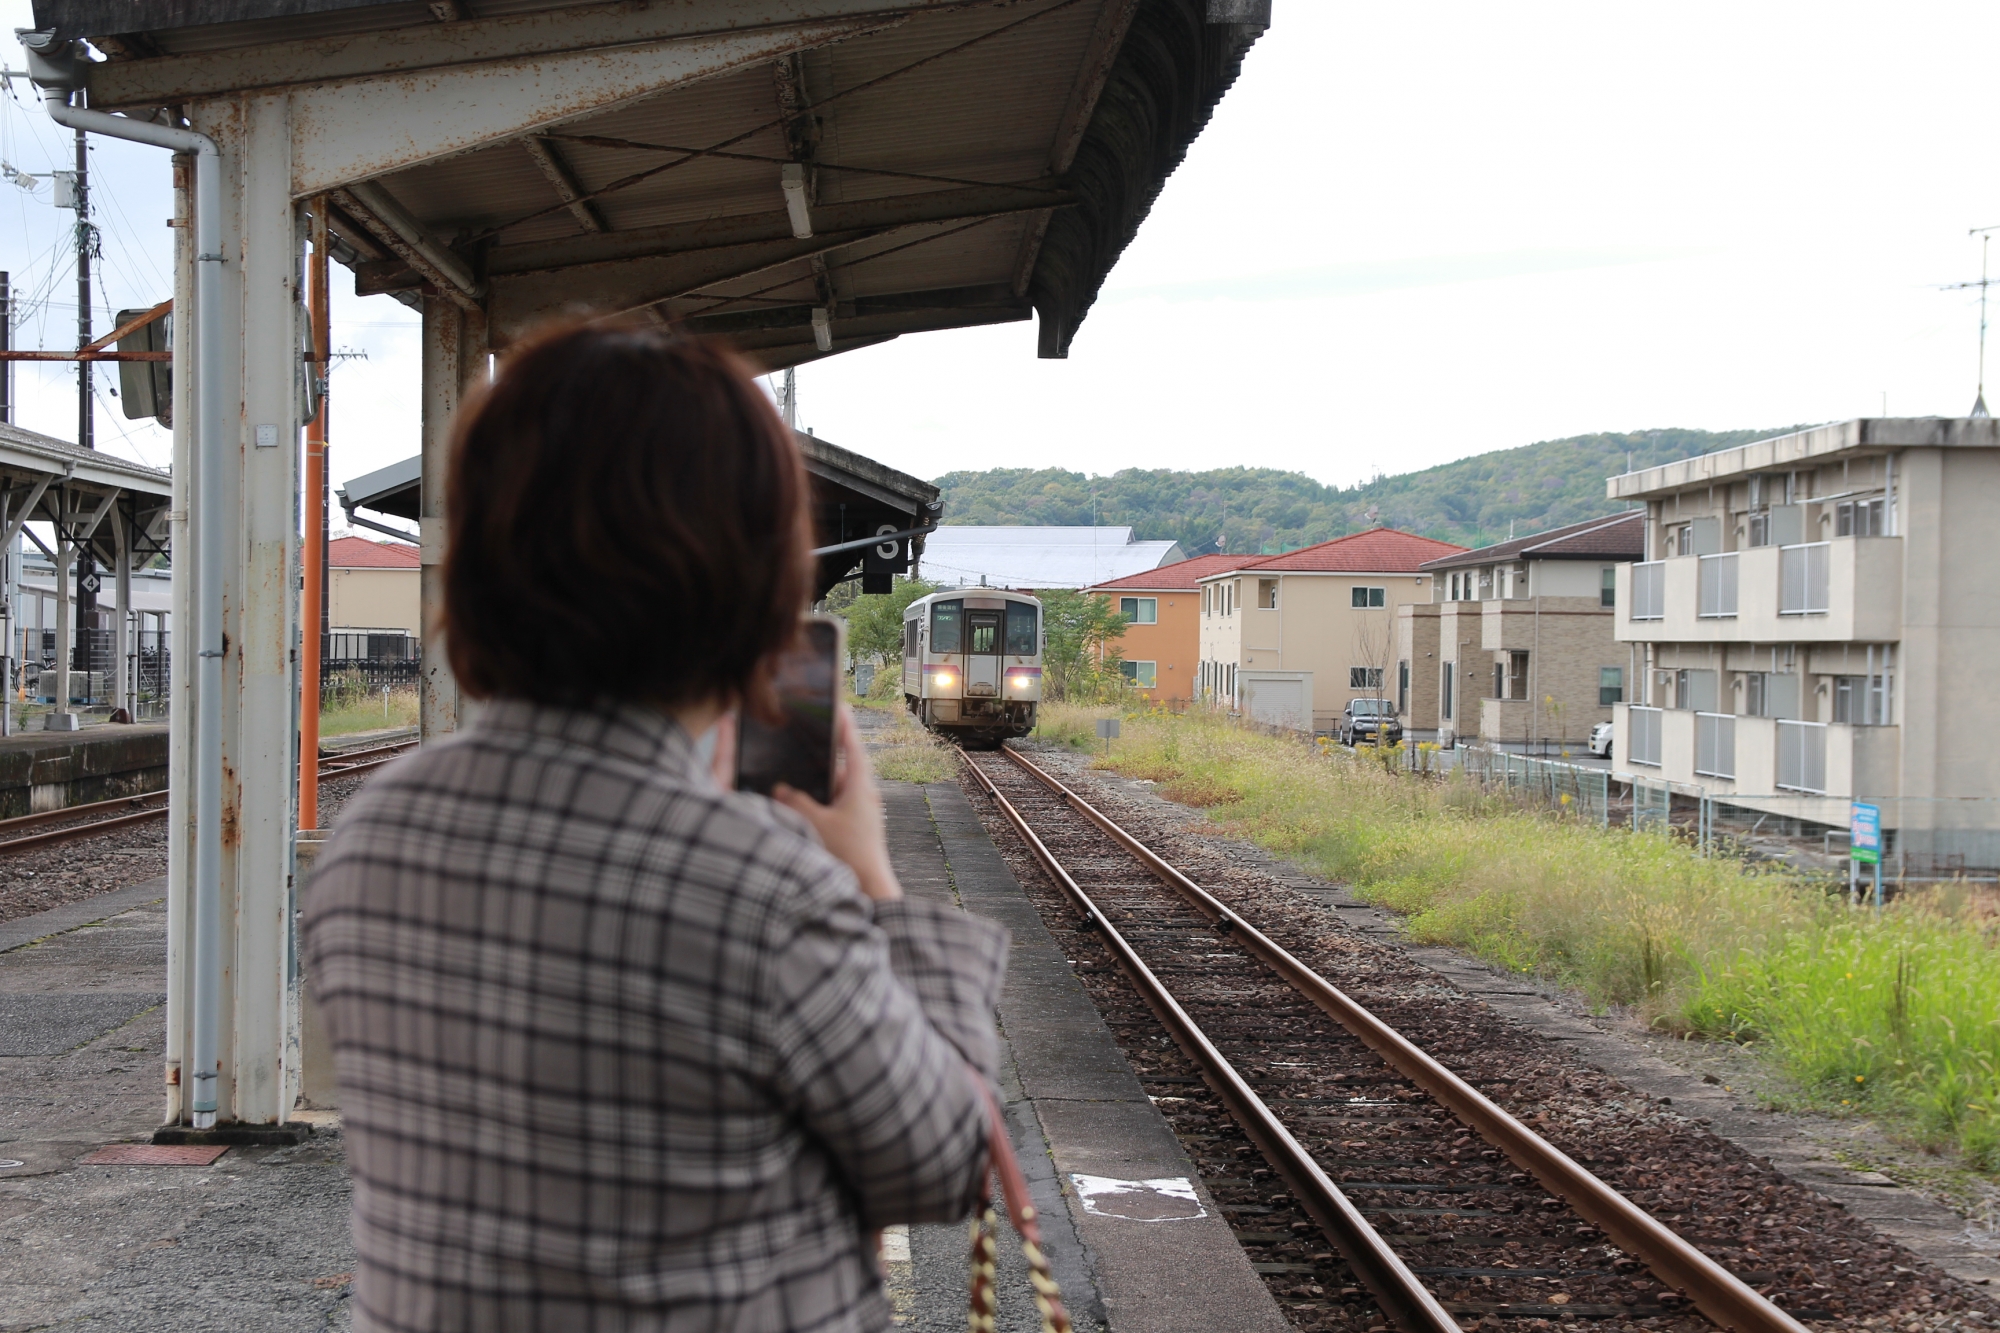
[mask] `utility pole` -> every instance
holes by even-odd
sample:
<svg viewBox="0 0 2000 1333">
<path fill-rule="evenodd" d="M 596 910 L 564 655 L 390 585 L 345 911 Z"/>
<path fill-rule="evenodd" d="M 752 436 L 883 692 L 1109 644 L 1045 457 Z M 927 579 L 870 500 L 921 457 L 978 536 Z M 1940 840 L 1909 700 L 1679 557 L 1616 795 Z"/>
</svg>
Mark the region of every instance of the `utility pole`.
<svg viewBox="0 0 2000 1333">
<path fill-rule="evenodd" d="M 795 368 L 788 367 L 785 371 L 779 406 L 782 418 L 788 429 L 796 430 L 797 408 Z"/>
<path fill-rule="evenodd" d="M 1980 237 L 1982 244 L 1982 276 L 1977 282 L 1950 284 L 1943 289 L 1956 290 L 1978 287 L 1980 295 L 1979 344 L 1976 399 L 1969 415 L 1974 418 L 1986 418 L 1991 415 L 1984 401 L 1983 386 L 1985 349 L 1988 319 L 1987 312 L 1988 289 L 1994 280 L 1990 278 L 1988 263 L 1991 236 L 2000 226 L 1970 229 L 1967 235 Z"/>
<path fill-rule="evenodd" d="M 11 351 L 12 307 L 10 273 L 0 270 L 0 352 Z M 0 361 L 0 423 L 12 424 L 13 418 L 13 396 L 12 391 L 13 361 Z"/>
<path fill-rule="evenodd" d="M 78 325 L 78 348 L 84 348 L 92 341 L 91 282 L 92 228 L 89 220 L 87 142 L 85 132 L 79 128 L 75 133 L 75 183 Z M 78 361 L 79 408 L 78 445 L 86 449 L 94 449 L 93 362 Z"/>
</svg>

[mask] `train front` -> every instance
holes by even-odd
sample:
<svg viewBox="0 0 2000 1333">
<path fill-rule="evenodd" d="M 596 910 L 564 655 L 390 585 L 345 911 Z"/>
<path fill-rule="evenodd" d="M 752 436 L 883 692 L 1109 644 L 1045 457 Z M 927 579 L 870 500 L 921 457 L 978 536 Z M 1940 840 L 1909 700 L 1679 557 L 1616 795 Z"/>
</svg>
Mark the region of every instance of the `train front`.
<svg viewBox="0 0 2000 1333">
<path fill-rule="evenodd" d="M 1026 595 L 982 590 L 977 593 L 936 594 L 913 605 L 905 636 L 905 692 L 913 709 L 929 728 L 970 745 L 996 745 L 1007 737 L 1025 735 L 1033 729 L 1042 686 L 1042 609 L 1039 601 Z"/>
</svg>

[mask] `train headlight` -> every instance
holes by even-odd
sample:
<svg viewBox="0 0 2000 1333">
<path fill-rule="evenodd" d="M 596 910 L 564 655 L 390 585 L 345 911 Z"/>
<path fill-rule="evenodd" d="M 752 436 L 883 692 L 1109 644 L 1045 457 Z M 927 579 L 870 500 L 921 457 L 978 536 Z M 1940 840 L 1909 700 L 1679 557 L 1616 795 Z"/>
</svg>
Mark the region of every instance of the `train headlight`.
<svg viewBox="0 0 2000 1333">
<path fill-rule="evenodd" d="M 1009 682 L 1011 686 L 1017 689 L 1025 689 L 1029 688 L 1030 682 L 1028 678 L 1024 677 L 1012 677 Z"/>
<path fill-rule="evenodd" d="M 935 678 L 935 682 L 939 687 L 948 688 L 954 683 L 954 679 L 950 672 L 939 672 Z"/>
</svg>

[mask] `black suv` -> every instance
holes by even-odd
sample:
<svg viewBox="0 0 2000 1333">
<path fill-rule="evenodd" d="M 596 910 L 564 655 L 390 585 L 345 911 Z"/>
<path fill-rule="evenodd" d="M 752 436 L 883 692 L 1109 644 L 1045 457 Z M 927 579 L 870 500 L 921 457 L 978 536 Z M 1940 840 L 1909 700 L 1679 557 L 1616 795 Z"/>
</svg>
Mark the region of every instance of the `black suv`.
<svg viewBox="0 0 2000 1333">
<path fill-rule="evenodd" d="M 1379 735 L 1382 744 L 1392 745 L 1401 741 L 1404 731 L 1392 704 L 1385 700 L 1364 698 L 1350 701 L 1338 724 L 1338 739 L 1341 744 L 1351 746 L 1376 743 Z"/>
</svg>

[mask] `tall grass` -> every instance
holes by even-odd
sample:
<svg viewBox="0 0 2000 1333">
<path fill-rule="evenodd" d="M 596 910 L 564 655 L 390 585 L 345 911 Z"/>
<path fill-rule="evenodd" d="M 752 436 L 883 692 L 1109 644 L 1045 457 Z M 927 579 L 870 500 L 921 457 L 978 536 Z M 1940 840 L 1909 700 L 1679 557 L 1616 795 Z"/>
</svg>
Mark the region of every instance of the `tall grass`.
<svg viewBox="0 0 2000 1333">
<path fill-rule="evenodd" d="M 957 761 L 951 744 L 926 730 L 911 714 L 902 711 L 890 725 L 873 737 L 876 747 L 870 757 L 877 777 L 884 780 L 923 783 L 952 781 L 957 769 Z"/>
<path fill-rule="evenodd" d="M 1949 895 L 1912 896 L 1876 918 L 1803 876 L 1705 857 L 1670 835 L 1631 832 L 1524 808 L 1462 777 L 1417 778 L 1350 755 L 1238 727 L 1211 713 L 1127 715 L 1121 739 L 1096 764 L 1157 781 L 1169 798 L 1204 807 L 1221 825 L 1403 914 L 1409 934 L 1581 992 L 1598 1005 L 1627 1006 L 1661 1029 L 1752 1044 L 1766 1052 L 1824 1108 L 1865 1108 L 1892 1120 L 1931 1147 L 1955 1146 L 1982 1170 L 2000 1167 L 2000 957 L 1990 921 Z M 1094 709 L 1043 708 L 1044 735 L 1081 748 L 1094 744 Z"/>
<path fill-rule="evenodd" d="M 357 673 L 349 673 L 323 690 L 320 723 L 320 736 L 329 737 L 381 729 L 414 726 L 418 723 L 419 706 L 418 693 L 414 687 L 388 691 L 386 697 L 381 690 L 370 690 Z"/>
</svg>

